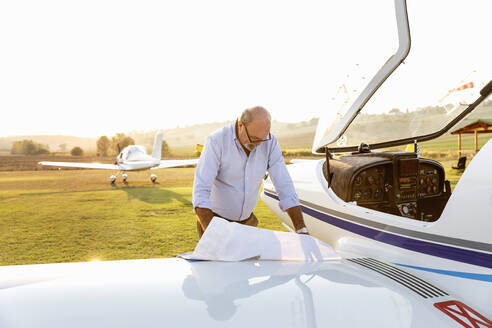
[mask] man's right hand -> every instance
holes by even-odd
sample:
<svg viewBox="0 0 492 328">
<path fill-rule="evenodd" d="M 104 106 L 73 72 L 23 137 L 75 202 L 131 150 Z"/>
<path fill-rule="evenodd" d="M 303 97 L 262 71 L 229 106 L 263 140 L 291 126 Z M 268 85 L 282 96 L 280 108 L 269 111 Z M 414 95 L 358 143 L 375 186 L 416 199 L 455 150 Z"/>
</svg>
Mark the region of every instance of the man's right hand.
<svg viewBox="0 0 492 328">
<path fill-rule="evenodd" d="M 214 213 L 209 209 L 208 208 L 204 208 L 196 207 L 195 212 L 202 227 L 203 231 L 205 231 L 207 227 L 213 218 L 214 217 Z"/>
</svg>

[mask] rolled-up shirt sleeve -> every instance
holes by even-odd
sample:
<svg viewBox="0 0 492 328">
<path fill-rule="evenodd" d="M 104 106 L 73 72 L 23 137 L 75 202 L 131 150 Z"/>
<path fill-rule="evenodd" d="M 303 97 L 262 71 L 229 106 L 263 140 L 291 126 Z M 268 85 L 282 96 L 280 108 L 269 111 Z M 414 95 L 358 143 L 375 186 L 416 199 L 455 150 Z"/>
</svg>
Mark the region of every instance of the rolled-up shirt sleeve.
<svg viewBox="0 0 492 328">
<path fill-rule="evenodd" d="M 205 144 L 195 171 L 195 175 L 194 179 L 192 201 L 194 210 L 196 207 L 213 209 L 210 199 L 210 195 L 213 183 L 218 173 L 220 162 L 220 152 L 212 137 L 208 137 Z"/>
<path fill-rule="evenodd" d="M 286 167 L 283 156 L 276 138 L 273 139 L 274 144 L 272 147 L 269 158 L 268 169 L 269 174 L 279 197 L 279 207 L 283 212 L 292 207 L 300 205 L 297 194 L 296 192 L 291 178 Z"/>
</svg>

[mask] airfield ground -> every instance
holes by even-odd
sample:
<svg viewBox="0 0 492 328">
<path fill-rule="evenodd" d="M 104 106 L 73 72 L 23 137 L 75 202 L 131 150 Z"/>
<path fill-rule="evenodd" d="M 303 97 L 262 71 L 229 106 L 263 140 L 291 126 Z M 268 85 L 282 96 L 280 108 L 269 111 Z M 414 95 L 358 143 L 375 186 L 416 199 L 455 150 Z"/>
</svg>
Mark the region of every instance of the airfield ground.
<svg viewBox="0 0 492 328">
<path fill-rule="evenodd" d="M 192 251 L 197 241 L 196 222 L 191 203 L 191 197 L 194 168 L 176 168 L 153 171 L 158 175 L 158 184 L 152 185 L 149 178 L 149 172 L 129 172 L 128 184 L 124 185 L 120 179 L 115 186 L 111 186 L 108 178 L 111 172 L 96 170 L 75 170 L 21 171 L 0 172 L 0 265 L 90 261 L 91 260 L 109 260 L 172 257 L 180 253 Z M 284 230 L 279 221 L 261 201 L 254 213 L 259 217 L 260 227 Z"/>
<path fill-rule="evenodd" d="M 109 182 L 110 171 L 91 170 L 0 171 L 0 265 L 7 265 L 108 260 L 172 257 L 180 253 L 192 251 L 197 241 L 195 216 L 192 210 L 191 197 L 194 168 L 174 168 L 153 171 L 158 175 L 158 184 L 153 185 L 149 179 L 149 171 L 129 172 L 128 184 L 123 184 L 120 178 L 114 187 Z M 260 227 L 281 230 L 285 230 L 270 210 L 260 201 L 255 211 L 260 221 Z M 461 174 L 451 168 L 457 161 L 442 155 L 439 160 L 445 167 L 447 176 L 453 187 Z"/>
</svg>

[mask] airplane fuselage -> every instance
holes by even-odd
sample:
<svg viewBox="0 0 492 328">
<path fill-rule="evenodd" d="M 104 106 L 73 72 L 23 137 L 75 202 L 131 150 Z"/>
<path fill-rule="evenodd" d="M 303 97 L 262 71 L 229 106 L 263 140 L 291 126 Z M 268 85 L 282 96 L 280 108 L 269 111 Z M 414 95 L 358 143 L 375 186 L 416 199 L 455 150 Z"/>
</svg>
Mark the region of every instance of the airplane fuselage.
<svg viewBox="0 0 492 328">
<path fill-rule="evenodd" d="M 388 213 L 357 205 L 357 202 L 345 202 L 329 187 L 323 172 L 323 160 L 299 163 L 288 166 L 303 210 L 304 218 L 310 234 L 330 244 L 341 254 L 364 255 L 397 265 L 463 298 L 487 316 L 492 317 L 492 245 L 489 241 L 490 223 L 490 203 L 492 179 L 487 169 L 492 161 L 492 141 L 488 142 L 468 167 L 439 217 L 430 222 Z M 271 180 L 266 179 L 261 197 L 268 207 L 283 220 L 285 224 L 291 225 L 290 219 L 278 206 L 279 199 Z"/>
</svg>

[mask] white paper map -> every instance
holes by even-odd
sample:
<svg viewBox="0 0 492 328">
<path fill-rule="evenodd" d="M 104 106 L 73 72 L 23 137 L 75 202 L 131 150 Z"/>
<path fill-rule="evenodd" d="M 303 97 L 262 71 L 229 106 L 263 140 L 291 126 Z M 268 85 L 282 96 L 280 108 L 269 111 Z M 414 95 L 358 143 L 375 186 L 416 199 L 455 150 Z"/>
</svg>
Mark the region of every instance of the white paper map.
<svg viewBox="0 0 492 328">
<path fill-rule="evenodd" d="M 258 228 L 230 222 L 224 219 L 218 217 L 214 217 L 205 231 L 203 235 L 192 253 L 181 254 L 179 257 L 192 260 L 239 261 L 254 258 L 262 260 L 307 261 L 316 261 L 337 260 L 342 258 L 329 245 L 311 236 L 289 232 L 284 232 Z"/>
</svg>

